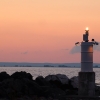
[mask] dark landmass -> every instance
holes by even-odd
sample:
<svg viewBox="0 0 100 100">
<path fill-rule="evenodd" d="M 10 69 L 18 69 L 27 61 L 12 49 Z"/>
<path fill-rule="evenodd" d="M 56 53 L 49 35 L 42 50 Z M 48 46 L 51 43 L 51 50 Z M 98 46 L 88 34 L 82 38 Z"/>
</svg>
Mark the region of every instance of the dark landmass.
<svg viewBox="0 0 100 100">
<path fill-rule="evenodd" d="M 39 76 L 35 79 L 32 79 L 35 77 L 28 73 L 22 71 L 20 72 L 16 72 L 11 75 L 10 75 L 5 72 L 1 72 L 0 75 L 0 100 L 100 100 L 100 98 L 97 96 L 100 96 L 100 87 L 96 85 L 95 88 L 96 96 L 94 97 L 82 97 L 78 96 L 78 76 L 75 76 L 69 79 L 66 75 L 63 74 L 49 75 L 45 77 L 41 76 Z"/>
<path fill-rule="evenodd" d="M 74 68 L 82 66 L 81 65 L 81 63 L 33 63 L 19 62 L 0 62 L 0 67 L 70 67 Z M 95 63 L 93 64 L 94 68 L 100 68 L 100 64 L 99 63 Z"/>
</svg>

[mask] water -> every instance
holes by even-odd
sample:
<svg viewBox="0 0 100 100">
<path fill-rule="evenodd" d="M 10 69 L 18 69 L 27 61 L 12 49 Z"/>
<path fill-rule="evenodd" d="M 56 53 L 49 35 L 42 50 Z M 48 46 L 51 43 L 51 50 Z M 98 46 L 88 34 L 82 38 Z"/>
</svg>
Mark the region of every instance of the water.
<svg viewBox="0 0 100 100">
<path fill-rule="evenodd" d="M 0 72 L 5 71 L 10 75 L 15 72 L 17 71 L 21 72 L 19 71 L 25 71 L 29 73 L 33 76 L 33 80 L 34 79 L 38 76 L 43 76 L 44 77 L 48 75 L 55 74 L 64 74 L 68 77 L 70 78 L 74 76 L 78 76 L 78 72 L 80 71 L 80 68 L 68 68 L 62 67 L 64 68 L 59 67 L 61 68 L 57 67 L 0 67 Z M 100 83 L 100 68 L 95 68 L 93 69 L 96 75 L 95 79 L 96 77 L 96 83 Z"/>
</svg>

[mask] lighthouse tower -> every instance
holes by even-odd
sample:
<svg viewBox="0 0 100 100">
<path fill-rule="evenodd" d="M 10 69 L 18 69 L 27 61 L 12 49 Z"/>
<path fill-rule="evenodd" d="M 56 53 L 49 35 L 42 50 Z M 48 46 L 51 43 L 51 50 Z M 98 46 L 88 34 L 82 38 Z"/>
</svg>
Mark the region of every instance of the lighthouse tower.
<svg viewBox="0 0 100 100">
<path fill-rule="evenodd" d="M 88 35 L 89 37 L 89 32 L 88 28 L 86 28 L 85 33 L 84 35 L 83 33 L 83 42 L 81 42 L 81 72 L 93 72 L 93 41 L 89 42 Z"/>
<path fill-rule="evenodd" d="M 98 45 L 98 44 L 93 38 L 90 42 L 88 38 L 89 36 L 89 29 L 87 28 L 86 27 L 85 34 L 83 34 L 83 42 L 81 42 L 81 70 L 78 74 L 79 80 L 79 86 L 78 95 L 85 96 L 94 96 L 95 94 L 95 72 L 93 72 L 93 45 Z M 77 44 L 80 42 L 75 43 Z"/>
</svg>

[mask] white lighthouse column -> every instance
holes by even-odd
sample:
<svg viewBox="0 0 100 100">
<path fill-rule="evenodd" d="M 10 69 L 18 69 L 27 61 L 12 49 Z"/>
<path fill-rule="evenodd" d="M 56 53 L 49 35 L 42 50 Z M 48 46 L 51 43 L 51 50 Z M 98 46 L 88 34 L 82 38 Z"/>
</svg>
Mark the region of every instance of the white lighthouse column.
<svg viewBox="0 0 100 100">
<path fill-rule="evenodd" d="M 83 36 L 83 42 L 81 44 L 81 71 L 79 73 L 79 77 L 78 75 L 79 79 L 79 84 L 78 95 L 83 96 L 94 96 L 95 94 L 95 72 L 93 72 L 93 42 L 89 42 L 88 39 L 88 30 L 86 30 L 86 32 Z"/>
<path fill-rule="evenodd" d="M 93 42 L 82 42 L 81 45 L 81 72 L 93 72 Z"/>
</svg>

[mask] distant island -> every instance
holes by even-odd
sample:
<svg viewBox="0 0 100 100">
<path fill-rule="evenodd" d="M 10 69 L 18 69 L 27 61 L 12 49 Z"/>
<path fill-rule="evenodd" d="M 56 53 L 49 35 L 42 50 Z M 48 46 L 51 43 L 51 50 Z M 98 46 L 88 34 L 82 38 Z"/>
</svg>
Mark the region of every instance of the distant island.
<svg viewBox="0 0 100 100">
<path fill-rule="evenodd" d="M 82 63 L 34 63 L 20 62 L 0 62 L 0 67 L 69 67 L 67 68 L 71 67 L 76 68 L 80 68 L 81 64 Z M 94 63 L 93 66 L 95 68 L 100 68 L 100 63 Z"/>
</svg>

